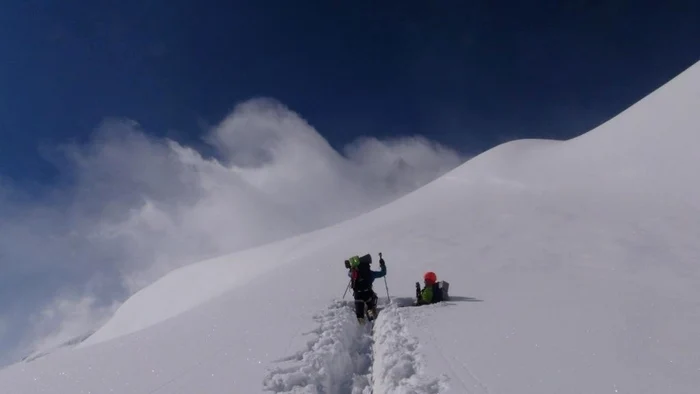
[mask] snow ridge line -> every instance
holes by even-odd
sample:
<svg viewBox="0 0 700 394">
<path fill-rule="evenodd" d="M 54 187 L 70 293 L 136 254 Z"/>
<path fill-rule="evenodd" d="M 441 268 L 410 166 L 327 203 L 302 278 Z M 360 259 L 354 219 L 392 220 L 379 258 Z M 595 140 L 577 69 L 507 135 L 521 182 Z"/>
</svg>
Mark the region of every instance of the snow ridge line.
<svg viewBox="0 0 700 394">
<path fill-rule="evenodd" d="M 315 320 L 320 323 L 319 327 L 310 333 L 317 334 L 317 338 L 308 344 L 308 348 L 280 361 L 294 363 L 287 368 L 279 367 L 269 371 L 263 382 L 264 389 L 277 393 L 305 393 L 370 394 L 372 338 L 368 326 L 359 326 L 350 304 L 342 301 L 336 301 L 326 310 L 316 315 Z"/>
<path fill-rule="evenodd" d="M 420 354 L 418 341 L 411 336 L 405 325 L 404 318 L 401 312 L 409 312 L 411 308 L 400 308 L 395 304 L 391 304 L 380 313 L 375 323 L 374 334 L 374 346 L 373 353 L 375 361 L 373 367 L 373 392 L 390 394 L 394 393 L 433 394 L 438 394 L 447 388 L 445 377 L 437 378 L 429 378 L 422 373 L 424 363 Z"/>
</svg>

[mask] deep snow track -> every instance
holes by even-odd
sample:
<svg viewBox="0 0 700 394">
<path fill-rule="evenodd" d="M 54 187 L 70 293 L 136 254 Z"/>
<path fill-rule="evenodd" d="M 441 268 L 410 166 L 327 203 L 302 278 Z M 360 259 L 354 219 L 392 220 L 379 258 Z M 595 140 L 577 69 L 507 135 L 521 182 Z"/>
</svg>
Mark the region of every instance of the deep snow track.
<svg viewBox="0 0 700 394">
<path fill-rule="evenodd" d="M 396 304 L 392 304 L 381 312 L 375 324 L 374 335 L 375 343 L 374 347 L 373 384 L 374 393 L 398 393 L 437 394 L 447 387 L 445 378 L 432 378 L 424 376 L 422 372 L 423 363 L 417 340 L 410 335 L 404 323 L 404 319 L 412 314 L 414 308 L 398 308 Z"/>
<path fill-rule="evenodd" d="M 380 393 L 384 394 L 397 393 L 438 394 L 445 386 L 444 379 L 428 378 L 422 375 L 422 361 L 418 349 L 418 342 L 410 336 L 404 324 L 404 315 L 409 312 L 409 308 L 400 309 L 393 303 L 380 312 L 372 330 L 372 325 L 362 326 L 358 325 L 354 315 L 352 302 L 335 301 L 327 310 L 314 317 L 321 324 L 313 333 L 318 337 L 309 343 L 307 349 L 284 359 L 279 362 L 290 362 L 291 366 L 275 368 L 267 375 L 263 383 L 266 390 L 278 393 L 357 394 Z"/>
<path fill-rule="evenodd" d="M 277 368 L 269 373 L 264 382 L 265 389 L 279 393 L 315 393 L 364 394 L 369 393 L 372 341 L 369 326 L 359 326 L 349 303 L 338 301 L 314 318 L 321 324 L 311 333 L 319 335 L 314 341 L 310 342 L 307 349 L 281 361 L 296 364 L 285 368 Z"/>
</svg>

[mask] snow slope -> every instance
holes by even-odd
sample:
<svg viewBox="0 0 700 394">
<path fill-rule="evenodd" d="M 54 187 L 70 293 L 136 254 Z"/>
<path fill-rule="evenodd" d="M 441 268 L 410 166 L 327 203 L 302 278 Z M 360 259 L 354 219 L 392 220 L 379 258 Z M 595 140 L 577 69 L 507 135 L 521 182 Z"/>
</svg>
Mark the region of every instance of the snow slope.
<svg viewBox="0 0 700 394">
<path fill-rule="evenodd" d="M 482 393 L 696 393 L 700 384 L 700 275 L 697 264 L 700 259 L 700 156 L 695 152 L 700 145 L 700 63 L 610 121 L 571 141 L 515 141 L 490 150 L 428 185 L 384 207 L 335 226 L 177 270 L 130 298 L 107 324 L 77 348 L 0 370 L 0 392 L 14 393 Z M 355 323 L 348 300 L 341 300 L 347 282 L 342 260 L 353 254 L 383 252 L 388 266 L 387 286 L 393 300 L 381 313 L 372 331 Z M 452 301 L 424 307 L 409 307 L 415 283 L 428 268 L 451 283 Z M 385 282 L 379 280 L 374 289 L 386 301 Z"/>
</svg>

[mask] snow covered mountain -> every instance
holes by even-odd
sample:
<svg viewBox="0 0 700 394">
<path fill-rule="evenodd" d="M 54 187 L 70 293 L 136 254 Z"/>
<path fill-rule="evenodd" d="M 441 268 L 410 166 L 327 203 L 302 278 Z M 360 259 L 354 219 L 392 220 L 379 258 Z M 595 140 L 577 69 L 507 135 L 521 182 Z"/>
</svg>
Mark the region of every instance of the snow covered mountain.
<svg viewBox="0 0 700 394">
<path fill-rule="evenodd" d="M 700 384 L 700 270 L 700 154 L 700 62 L 618 116 L 581 137 L 566 141 L 514 141 L 490 150 L 422 188 L 382 208 L 325 229 L 178 269 L 128 299 L 107 324 L 76 348 L 51 354 L 28 364 L 17 364 L 0 371 L 0 390 L 4 393 L 513 393 L 696 393 Z M 383 308 L 372 332 L 356 324 L 347 297 L 341 299 L 348 280 L 342 261 L 350 255 L 383 252 L 388 268 L 387 282 L 375 281 L 375 291 L 386 301 L 387 288 L 392 302 Z M 452 301 L 410 309 L 415 284 L 427 269 L 450 282 Z"/>
</svg>

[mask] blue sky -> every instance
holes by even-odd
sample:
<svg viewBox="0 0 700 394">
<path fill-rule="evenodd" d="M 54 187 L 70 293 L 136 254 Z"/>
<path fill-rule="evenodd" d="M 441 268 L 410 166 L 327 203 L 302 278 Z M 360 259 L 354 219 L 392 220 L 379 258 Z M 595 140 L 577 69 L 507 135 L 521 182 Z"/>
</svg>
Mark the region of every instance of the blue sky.
<svg viewBox="0 0 700 394">
<path fill-rule="evenodd" d="M 321 225 L 395 196 L 467 157 L 514 138 L 571 138 L 604 122 L 700 59 L 700 6 L 697 2 L 649 3 L 625 1 L 469 2 L 268 1 L 244 2 L 129 0 L 123 1 L 5 1 L 0 12 L 0 293 L 0 351 L 22 352 L 56 330 L 71 336 L 90 326 L 136 288 L 172 268 L 197 259 Z M 225 163 L 250 165 L 251 156 L 276 183 L 262 184 L 255 171 L 232 175 Z M 261 197 L 272 195 L 283 189 L 289 201 L 260 203 Z M 268 102 L 246 102 L 257 97 L 271 97 L 290 109 L 281 109 Z M 335 193 L 346 188 L 365 192 L 348 200 Z M 288 184 L 289 171 L 310 175 L 296 184 Z M 426 140 L 400 139 L 417 133 L 447 148 L 436 147 Z M 222 222 L 213 227 L 194 219 L 205 216 Z M 246 230 L 250 236 L 239 243 L 230 237 Z M 213 192 L 202 184 L 225 184 L 224 190 Z M 124 120 L 102 122 L 109 118 L 132 119 L 142 126 L 135 127 Z M 205 159 L 214 154 L 225 164 L 212 165 Z M 282 149 L 266 150 L 270 141 L 283 143 Z M 294 207 L 275 216 L 273 206 Z M 305 152 L 301 162 L 290 152 Z M 330 170 L 318 175 L 319 163 Z M 162 137 L 180 142 L 171 147 Z M 409 166 L 395 166 L 398 157 Z"/>
<path fill-rule="evenodd" d="M 202 124 L 217 123 L 237 102 L 261 95 L 275 97 L 302 115 L 335 145 L 343 145 L 360 134 L 387 135 L 419 133 L 464 151 L 478 152 L 506 139 L 525 137 L 567 138 L 581 133 L 623 109 L 699 59 L 696 37 L 700 36 L 696 1 L 650 6 L 628 1 L 520 2 L 466 2 L 270 1 L 245 2 L 139 1 L 5 1 L 0 18 L 2 62 L 0 66 L 0 132 L 4 142 L 0 147 L 0 171 L 19 181 L 51 177 L 55 168 L 40 158 L 37 145 L 87 137 L 105 116 L 123 116 L 137 120 L 151 133 L 193 142 L 200 138 Z"/>
</svg>

